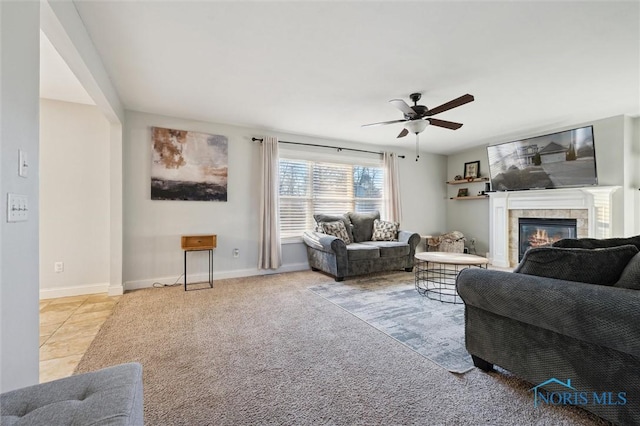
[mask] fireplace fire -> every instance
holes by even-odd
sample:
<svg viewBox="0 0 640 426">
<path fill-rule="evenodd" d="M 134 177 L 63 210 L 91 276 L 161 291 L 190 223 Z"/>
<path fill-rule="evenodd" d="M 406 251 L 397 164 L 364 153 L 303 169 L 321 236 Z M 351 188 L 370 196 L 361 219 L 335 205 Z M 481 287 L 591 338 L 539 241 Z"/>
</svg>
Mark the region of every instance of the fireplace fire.
<svg viewBox="0 0 640 426">
<path fill-rule="evenodd" d="M 521 261 L 524 254 L 529 248 L 533 248 L 550 246 L 555 242 L 564 238 L 576 238 L 576 233 L 577 223 L 576 219 L 559 219 L 537 218 L 518 218 L 519 232 L 519 237 L 518 241 L 519 251 L 519 255 L 518 260 Z"/>
</svg>

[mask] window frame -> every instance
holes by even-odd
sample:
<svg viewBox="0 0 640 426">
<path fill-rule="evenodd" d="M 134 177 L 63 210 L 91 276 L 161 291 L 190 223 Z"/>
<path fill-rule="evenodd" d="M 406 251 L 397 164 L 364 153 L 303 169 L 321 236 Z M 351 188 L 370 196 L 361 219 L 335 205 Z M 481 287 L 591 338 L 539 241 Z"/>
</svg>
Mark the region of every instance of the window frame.
<svg viewBox="0 0 640 426">
<path fill-rule="evenodd" d="M 313 150 L 302 150 L 280 149 L 279 161 L 302 161 L 313 164 L 328 164 L 343 165 L 351 168 L 349 174 L 351 179 L 347 187 L 352 188 L 352 193 L 349 199 L 340 198 L 340 202 L 351 202 L 351 207 L 349 211 L 354 211 L 357 201 L 378 201 L 381 214 L 383 215 L 387 201 L 385 190 L 385 185 L 386 175 L 381 157 L 372 159 L 370 154 L 366 156 L 360 155 L 331 154 L 326 152 L 321 153 Z M 381 173 L 381 179 L 380 186 L 381 198 L 358 198 L 353 191 L 353 167 L 366 167 L 379 169 Z M 314 197 L 313 188 L 313 167 L 309 167 L 308 172 L 308 195 L 299 198 L 307 201 L 305 209 L 307 213 L 305 229 L 298 235 L 287 235 L 282 233 L 282 220 L 280 216 L 281 243 L 285 244 L 302 242 L 302 232 L 311 229 L 315 223 L 313 220 L 313 215 L 316 211 L 314 203 L 318 199 Z M 278 193 L 280 208 L 282 208 L 282 202 L 283 198 L 293 199 L 294 196 L 283 196 Z M 278 178 L 282 178 L 281 173 Z"/>
</svg>

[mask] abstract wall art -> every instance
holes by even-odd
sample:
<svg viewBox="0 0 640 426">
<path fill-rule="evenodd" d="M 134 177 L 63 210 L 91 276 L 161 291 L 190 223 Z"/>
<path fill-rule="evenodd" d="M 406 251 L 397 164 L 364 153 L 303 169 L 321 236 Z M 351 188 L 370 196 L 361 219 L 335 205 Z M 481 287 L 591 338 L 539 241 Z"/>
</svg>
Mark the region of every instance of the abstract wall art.
<svg viewBox="0 0 640 426">
<path fill-rule="evenodd" d="M 151 200 L 217 201 L 227 201 L 228 153 L 228 140 L 226 136 L 157 127 L 152 127 Z"/>
</svg>

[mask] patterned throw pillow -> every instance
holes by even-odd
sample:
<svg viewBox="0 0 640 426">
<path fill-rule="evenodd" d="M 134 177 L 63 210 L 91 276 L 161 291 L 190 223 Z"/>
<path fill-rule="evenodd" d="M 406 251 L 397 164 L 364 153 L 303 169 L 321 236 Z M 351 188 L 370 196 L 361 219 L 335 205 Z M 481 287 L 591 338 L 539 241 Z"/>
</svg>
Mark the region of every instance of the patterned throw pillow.
<svg viewBox="0 0 640 426">
<path fill-rule="evenodd" d="M 373 230 L 372 241 L 395 241 L 398 237 L 399 223 L 386 221 L 375 219 L 373 225 Z"/>
<path fill-rule="evenodd" d="M 344 225 L 350 240 L 354 243 L 354 238 L 352 232 L 352 225 L 350 220 L 347 214 L 341 215 L 315 214 L 313 216 L 316 223 L 316 232 L 323 232 L 322 227 L 322 222 L 326 222 L 343 221 Z"/>
<path fill-rule="evenodd" d="M 347 232 L 344 222 L 340 221 L 336 221 L 332 222 L 323 222 L 320 224 L 324 233 L 328 235 L 334 236 L 340 239 L 345 242 L 346 245 L 351 244 L 351 241 Z"/>
</svg>

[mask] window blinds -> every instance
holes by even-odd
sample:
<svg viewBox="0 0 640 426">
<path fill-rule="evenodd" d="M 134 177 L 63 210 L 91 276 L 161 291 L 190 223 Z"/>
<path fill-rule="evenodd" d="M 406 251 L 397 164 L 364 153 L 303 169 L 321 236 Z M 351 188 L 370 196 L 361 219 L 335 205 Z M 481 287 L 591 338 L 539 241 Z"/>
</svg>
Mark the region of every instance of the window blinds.
<svg viewBox="0 0 640 426">
<path fill-rule="evenodd" d="M 381 210 L 384 202 L 384 173 L 382 167 L 373 167 L 368 165 L 346 164 L 286 159 L 280 158 L 280 216 L 281 238 L 300 236 L 306 230 L 311 230 L 315 228 L 314 214 L 341 214 L 351 211 L 363 212 Z"/>
</svg>

